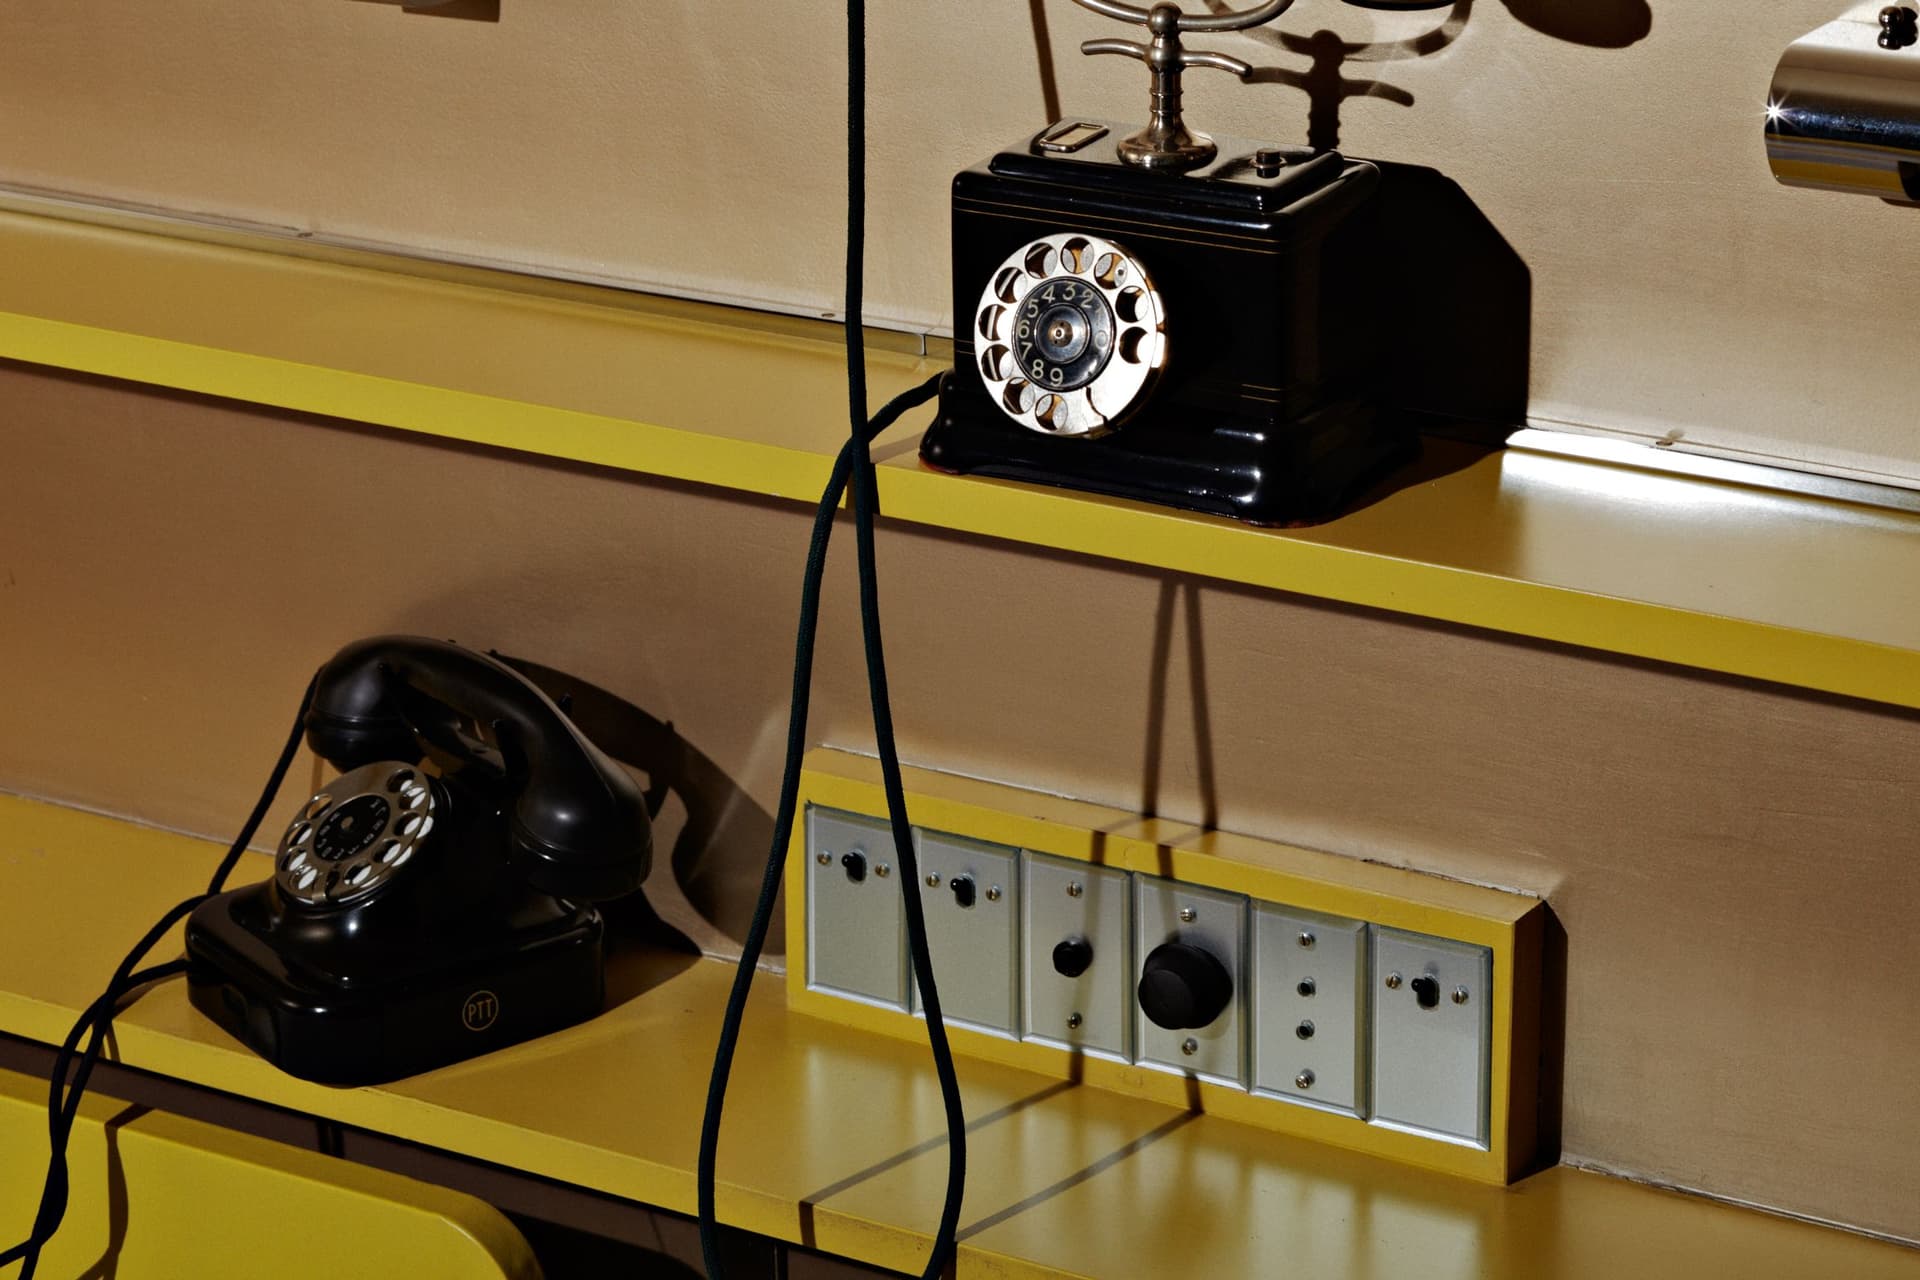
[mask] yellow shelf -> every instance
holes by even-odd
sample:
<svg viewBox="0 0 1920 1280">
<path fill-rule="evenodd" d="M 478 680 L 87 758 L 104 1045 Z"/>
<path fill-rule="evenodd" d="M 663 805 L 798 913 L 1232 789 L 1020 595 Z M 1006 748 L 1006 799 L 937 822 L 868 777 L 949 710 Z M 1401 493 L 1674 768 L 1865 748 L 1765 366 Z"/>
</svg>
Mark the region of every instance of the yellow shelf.
<svg viewBox="0 0 1920 1280">
<path fill-rule="evenodd" d="M 1721 1274 L 1752 1280 L 1845 1276 L 1852 1280 L 1920 1279 L 1920 1251 L 1562 1167 L 1506 1188 L 1473 1183 L 998 1064 L 962 1061 L 971 1161 L 958 1280 L 1148 1280 L 1307 1274 L 1349 1280 L 1618 1280 L 1687 1280 Z M 192 1009 L 178 980 L 153 989 L 118 1022 L 119 1060 L 145 1070 L 672 1210 L 691 1212 L 699 1116 L 731 967 L 713 961 L 636 954 L 612 969 L 613 1007 L 590 1024 L 383 1088 L 337 1089 L 294 1080 L 265 1065 Z M 766 974 L 755 984 L 722 1141 L 720 1214 L 747 1229 L 894 1269 L 917 1271 L 940 1203 L 945 1169 L 942 1110 L 923 1046 L 789 1012 L 778 975 Z M 17 798 L 0 797 L 0 1032 L 57 1041 L 129 944 L 164 907 L 194 891 L 221 851 L 209 843 Z M 10 1143 L 3 1162 L 40 1159 Z M 242 869 L 264 875 L 264 857 Z"/>
<path fill-rule="evenodd" d="M 81 217 L 73 208 L 7 196 L 0 207 L 0 356 L 786 499 L 814 498 L 845 430 L 842 348 L 832 325 L 224 232 L 161 234 L 126 216 Z M 924 414 L 881 441 L 883 510 L 894 519 L 1917 708 L 1920 701 L 1920 516 L 1820 497 L 1772 492 L 1518 448 L 1489 456 L 1430 441 L 1431 478 L 1405 485 L 1320 528 L 1279 531 L 1036 487 L 939 475 L 918 466 L 914 445 Z M 884 340 L 869 356 L 874 404 L 935 372 L 946 363 Z"/>
</svg>

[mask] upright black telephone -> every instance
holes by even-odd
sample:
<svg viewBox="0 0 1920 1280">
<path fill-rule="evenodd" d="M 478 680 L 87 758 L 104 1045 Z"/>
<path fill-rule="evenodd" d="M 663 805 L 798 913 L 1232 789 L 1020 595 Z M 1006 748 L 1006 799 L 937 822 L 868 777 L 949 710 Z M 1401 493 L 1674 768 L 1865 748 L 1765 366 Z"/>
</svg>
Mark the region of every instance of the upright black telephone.
<svg viewBox="0 0 1920 1280">
<path fill-rule="evenodd" d="M 1341 154 L 1202 135 L 1187 128 L 1181 110 L 1183 72 L 1211 68 L 1249 79 L 1255 69 L 1234 57 L 1187 47 L 1184 36 L 1259 27 L 1287 9 L 1293 0 L 1271 0 L 1235 13 L 1214 2 L 1196 14 L 1166 0 L 1144 7 L 1113 0 L 1077 0 L 1085 7 L 1146 29 L 1147 42 L 1100 38 L 1082 44 L 1083 53 L 1138 58 L 1151 72 L 1150 115 L 1144 129 L 1079 116 L 1061 119 L 954 178 L 952 238 L 956 365 L 920 454 L 933 468 L 1073 487 L 1272 524 L 1324 518 L 1361 485 L 1417 448 L 1413 431 L 1380 410 L 1381 288 L 1376 220 L 1380 169 Z"/>
<path fill-rule="evenodd" d="M 319 672 L 304 725 L 309 746 L 343 772 L 300 808 L 280 838 L 273 877 L 261 884 L 217 895 L 193 910 L 186 931 L 192 1004 L 276 1065 L 296 1076 L 336 1084 L 373 1083 L 409 1075 L 570 1025 L 598 1013 L 604 999 L 601 916 L 591 904 L 636 890 L 651 867 L 651 821 L 644 794 L 628 774 L 587 740 L 545 694 L 504 663 L 449 643 L 413 637 L 379 637 L 348 645 Z"/>
</svg>

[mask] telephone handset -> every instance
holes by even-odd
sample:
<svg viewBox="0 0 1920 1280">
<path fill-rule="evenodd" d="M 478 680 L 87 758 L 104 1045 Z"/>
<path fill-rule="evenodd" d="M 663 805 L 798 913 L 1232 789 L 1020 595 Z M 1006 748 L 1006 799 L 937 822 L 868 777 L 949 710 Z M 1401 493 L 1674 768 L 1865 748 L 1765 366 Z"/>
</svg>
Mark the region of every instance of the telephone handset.
<svg viewBox="0 0 1920 1280">
<path fill-rule="evenodd" d="M 312 750 L 342 771 L 296 811 L 277 845 L 274 874 L 266 883 L 218 895 L 193 911 L 187 929 L 190 993 L 196 1007 L 290 1074 L 330 1083 L 373 1083 L 408 1075 L 566 1026 L 599 1013 L 604 997 L 602 919 L 590 904 L 636 890 L 651 866 L 651 819 L 643 792 L 623 768 L 595 748 L 540 689 L 496 659 L 441 641 L 392 635 L 353 643 L 334 655 L 317 677 L 304 729 Z"/>
</svg>

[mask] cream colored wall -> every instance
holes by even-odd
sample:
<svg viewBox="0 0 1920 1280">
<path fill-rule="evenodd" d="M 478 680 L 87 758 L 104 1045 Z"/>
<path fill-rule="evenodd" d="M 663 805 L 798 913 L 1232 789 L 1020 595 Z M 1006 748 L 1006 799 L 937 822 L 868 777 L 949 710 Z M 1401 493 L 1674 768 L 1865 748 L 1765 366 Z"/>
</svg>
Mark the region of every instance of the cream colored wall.
<svg viewBox="0 0 1920 1280">
<path fill-rule="evenodd" d="M 783 308 L 828 311 L 839 307 L 843 37 L 839 6 L 824 0 L 721 6 L 702 0 L 501 0 L 498 23 L 415 15 L 361 0 L 18 1 L 0 8 L 0 181 L 251 219 L 326 235 L 391 242 Z M 1463 0 L 1440 12 L 1374 13 L 1329 0 L 1302 0 L 1269 33 L 1222 37 L 1217 46 L 1283 73 L 1304 71 L 1311 59 L 1273 42 L 1330 28 L 1351 43 L 1432 37 L 1444 49 L 1415 59 L 1377 45 L 1339 69 L 1349 81 L 1376 80 L 1414 101 L 1359 97 L 1341 107 L 1341 143 L 1350 153 L 1433 165 L 1461 184 L 1532 271 L 1534 417 L 1920 480 L 1912 416 L 1911 336 L 1920 326 L 1912 212 L 1861 199 L 1776 188 L 1762 155 L 1761 112 L 1775 59 L 1791 40 L 1839 12 L 1843 0 L 1782 0 L 1738 7 L 1681 0 Z M 893 3 L 873 8 L 871 315 L 914 329 L 949 325 L 946 179 L 1043 120 L 1044 98 L 1029 0 Z M 1138 66 L 1078 56 L 1078 41 L 1115 28 L 1063 0 L 1043 0 L 1059 99 L 1068 111 L 1135 118 L 1145 97 Z M 1301 90 L 1198 72 L 1188 94 L 1195 119 L 1216 130 L 1300 142 L 1309 122 Z"/>
<path fill-rule="evenodd" d="M 880 543 L 888 644 L 903 752 L 910 761 L 1545 894 L 1566 934 L 1564 1130 L 1567 1154 L 1681 1184 L 1920 1241 L 1919 1005 L 1920 879 L 1912 874 L 1913 831 L 1920 828 L 1920 716 L 1060 555 L 885 524 Z M 792 622 L 808 517 L 803 507 L 0 365 L 0 785 L 225 836 L 250 806 L 310 670 L 348 638 L 415 629 L 537 659 L 606 688 L 667 721 L 744 790 L 709 856 L 678 873 L 663 856 L 648 893 L 688 921 L 687 897 L 736 930 L 763 853 L 780 761 Z M 871 744 L 844 543 L 827 594 L 812 738 L 857 749 Z M 84 928 L 87 902 L 48 903 Z M 178 868 L 183 893 L 201 884 L 206 868 Z"/>
</svg>

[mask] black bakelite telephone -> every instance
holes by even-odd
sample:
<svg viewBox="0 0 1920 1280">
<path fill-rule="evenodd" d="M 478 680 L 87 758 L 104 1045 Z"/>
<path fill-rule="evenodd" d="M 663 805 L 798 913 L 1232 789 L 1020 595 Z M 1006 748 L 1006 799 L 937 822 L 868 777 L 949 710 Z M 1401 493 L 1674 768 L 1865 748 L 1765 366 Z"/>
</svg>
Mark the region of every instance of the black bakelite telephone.
<svg viewBox="0 0 1920 1280">
<path fill-rule="evenodd" d="M 553 702 L 523 676 L 492 657 L 431 639 L 390 636 L 359 641 L 340 651 L 319 673 L 304 721 L 308 745 L 343 772 L 302 806 L 281 836 L 271 879 L 200 903 L 186 925 L 191 1002 L 274 1064 L 298 1077 L 342 1085 L 391 1080 L 552 1031 L 595 1015 L 603 1004 L 602 921 L 592 903 L 637 889 L 651 866 L 651 822 L 643 792 L 625 771 L 586 740 Z"/>
</svg>

